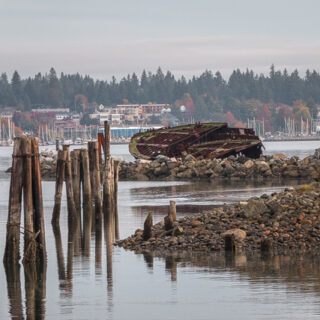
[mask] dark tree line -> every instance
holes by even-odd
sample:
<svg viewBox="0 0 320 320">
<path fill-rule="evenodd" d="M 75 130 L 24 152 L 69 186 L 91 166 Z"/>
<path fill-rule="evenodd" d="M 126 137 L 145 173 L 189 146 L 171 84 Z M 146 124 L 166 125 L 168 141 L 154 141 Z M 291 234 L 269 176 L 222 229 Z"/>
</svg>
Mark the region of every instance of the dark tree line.
<svg viewBox="0 0 320 320">
<path fill-rule="evenodd" d="M 311 114 L 315 109 L 315 104 L 320 104 L 320 74 L 316 71 L 307 71 L 303 77 L 296 70 L 289 74 L 286 69 L 280 71 L 271 66 L 269 75 L 257 74 L 249 70 L 243 72 L 238 69 L 233 72 L 227 81 L 222 76 L 219 71 L 214 74 L 210 71 L 206 71 L 198 77 L 194 76 L 189 81 L 183 76 L 177 79 L 170 71 L 163 73 L 160 68 L 154 73 L 144 71 L 139 78 L 135 73 L 117 81 L 114 77 L 109 81 L 95 80 L 88 76 L 83 76 L 79 74 L 68 75 L 63 73 L 58 77 L 53 67 L 45 76 L 40 73 L 26 79 L 22 79 L 16 70 L 11 79 L 4 73 L 0 77 L 0 108 L 8 106 L 15 107 L 19 110 L 27 111 L 38 106 L 64 107 L 77 108 L 78 104 L 75 100 L 76 95 L 84 95 L 90 104 L 94 103 L 108 105 L 126 102 L 133 103 L 145 103 L 152 102 L 173 104 L 182 101 L 187 93 L 194 106 L 196 120 L 209 119 L 214 114 L 225 113 L 230 111 L 239 119 L 244 119 L 251 114 L 243 114 L 243 110 L 250 113 L 246 108 L 241 109 L 241 105 L 250 100 L 257 100 L 262 103 L 281 103 L 291 105 L 297 100 L 304 100 L 310 108 Z"/>
</svg>

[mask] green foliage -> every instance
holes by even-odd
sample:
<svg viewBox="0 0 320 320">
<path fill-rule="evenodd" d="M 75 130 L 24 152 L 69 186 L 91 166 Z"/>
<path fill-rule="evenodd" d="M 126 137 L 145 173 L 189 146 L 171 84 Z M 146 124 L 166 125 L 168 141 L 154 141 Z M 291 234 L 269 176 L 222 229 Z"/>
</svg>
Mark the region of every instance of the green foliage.
<svg viewBox="0 0 320 320">
<path fill-rule="evenodd" d="M 81 111 L 86 107 L 102 104 L 106 105 L 119 104 L 125 101 L 129 103 L 168 103 L 173 105 L 172 114 L 179 119 L 193 118 L 200 121 L 223 119 L 229 111 L 237 121 L 247 122 L 247 118 L 255 117 L 269 122 L 280 128 L 283 124 L 280 118 L 287 114 L 287 110 L 271 110 L 265 104 L 279 105 L 277 104 L 293 105 L 295 101 L 301 101 L 302 106 L 293 108 L 293 116 L 305 119 L 310 116 L 315 117 L 317 113 L 317 106 L 320 102 L 320 74 L 315 71 L 307 71 L 304 77 L 300 76 L 297 69 L 290 74 L 286 69 L 279 71 L 272 65 L 268 76 L 261 74 L 259 75 L 248 69 L 243 72 L 238 69 L 233 71 L 227 82 L 219 72 L 213 73 L 207 70 L 199 76 L 195 76 L 188 80 L 184 77 L 177 78 L 169 71 L 165 72 L 160 68 L 154 73 L 143 71 L 139 77 L 134 73 L 118 80 L 114 77 L 109 81 L 95 80 L 88 76 L 77 74 L 70 75 L 62 73 L 58 76 L 52 67 L 47 75 L 39 73 L 26 79 L 21 79 L 19 73 L 15 70 L 10 83 L 6 74 L 2 74 L 0 78 L 0 108 L 10 106 L 22 110 L 27 111 L 36 106 L 66 107 Z M 187 108 L 185 113 L 181 113 L 179 107 L 183 105 Z M 86 101 L 77 98 L 80 96 L 85 97 Z"/>
</svg>

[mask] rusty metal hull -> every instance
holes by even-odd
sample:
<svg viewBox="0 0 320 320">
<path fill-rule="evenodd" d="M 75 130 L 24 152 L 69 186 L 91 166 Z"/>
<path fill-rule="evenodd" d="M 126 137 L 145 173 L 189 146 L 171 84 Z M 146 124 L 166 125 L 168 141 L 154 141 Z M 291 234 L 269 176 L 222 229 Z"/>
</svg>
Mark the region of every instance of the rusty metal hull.
<svg viewBox="0 0 320 320">
<path fill-rule="evenodd" d="M 196 159 L 217 158 L 224 158 L 232 155 L 243 154 L 251 158 L 257 158 L 261 155 L 263 146 L 261 141 L 255 134 L 253 129 L 239 128 L 230 128 L 227 123 L 197 123 L 195 124 L 158 129 L 136 134 L 132 138 L 129 145 L 130 152 L 135 158 L 140 159 L 153 160 L 159 155 L 179 158 L 189 154 L 193 155 Z"/>
</svg>

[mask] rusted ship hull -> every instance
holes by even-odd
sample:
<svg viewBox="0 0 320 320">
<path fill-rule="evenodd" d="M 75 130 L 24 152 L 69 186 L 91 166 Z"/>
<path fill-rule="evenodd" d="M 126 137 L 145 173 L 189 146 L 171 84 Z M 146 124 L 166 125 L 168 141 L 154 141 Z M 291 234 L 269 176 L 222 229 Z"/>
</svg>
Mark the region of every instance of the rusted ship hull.
<svg viewBox="0 0 320 320">
<path fill-rule="evenodd" d="M 193 155 L 196 159 L 215 158 L 224 158 L 233 155 L 243 154 L 248 157 L 253 158 L 257 158 L 261 155 L 263 146 L 261 141 L 255 134 L 253 129 L 240 128 L 230 128 L 227 123 L 197 123 L 195 124 L 158 129 L 136 134 L 132 138 L 129 145 L 130 152 L 135 158 L 140 159 L 153 160 L 159 155 L 179 158 L 189 154 Z"/>
</svg>

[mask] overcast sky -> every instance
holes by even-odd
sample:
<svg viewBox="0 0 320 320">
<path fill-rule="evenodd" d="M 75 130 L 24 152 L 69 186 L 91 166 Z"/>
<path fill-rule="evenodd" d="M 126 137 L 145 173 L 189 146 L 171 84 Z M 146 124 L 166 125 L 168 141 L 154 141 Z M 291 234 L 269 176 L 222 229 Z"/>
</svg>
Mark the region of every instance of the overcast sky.
<svg viewBox="0 0 320 320">
<path fill-rule="evenodd" d="M 320 0 L 314 0 L 0 0 L 0 72 L 7 72 L 10 76 L 15 69 L 24 77 L 40 72 L 47 72 L 52 65 L 57 72 L 89 74 L 95 78 L 110 79 L 113 74 L 118 78 L 133 72 L 140 74 L 143 69 L 155 71 L 159 65 L 164 71 L 171 70 L 178 76 L 183 74 L 187 76 L 198 75 L 206 69 L 214 71 L 220 70 L 227 77 L 234 68 L 247 68 L 266 73 L 273 62 L 277 69 L 287 67 L 290 71 L 297 67 L 302 73 L 308 68 L 320 71 Z"/>
</svg>

